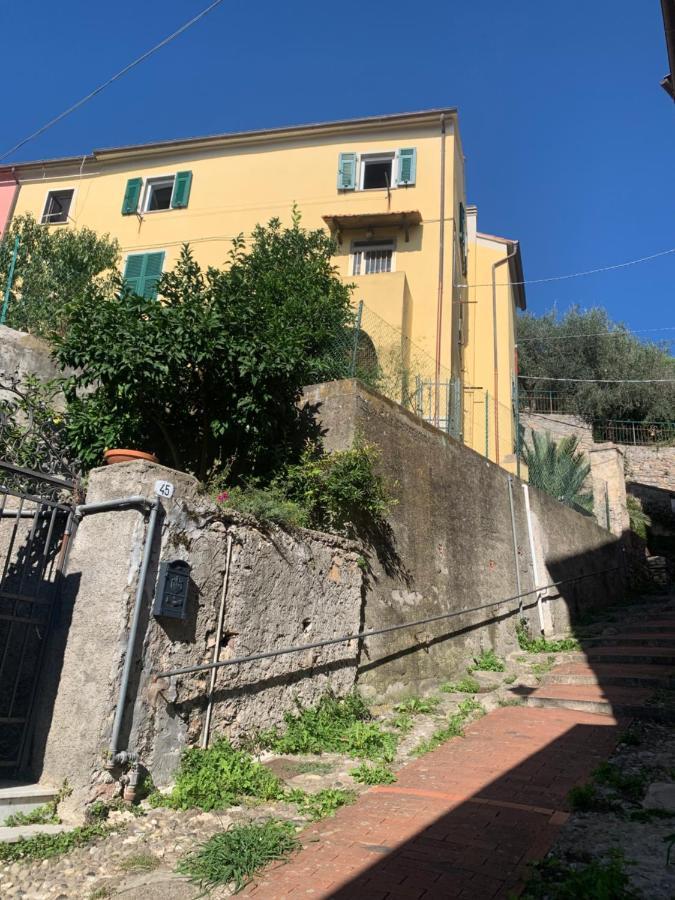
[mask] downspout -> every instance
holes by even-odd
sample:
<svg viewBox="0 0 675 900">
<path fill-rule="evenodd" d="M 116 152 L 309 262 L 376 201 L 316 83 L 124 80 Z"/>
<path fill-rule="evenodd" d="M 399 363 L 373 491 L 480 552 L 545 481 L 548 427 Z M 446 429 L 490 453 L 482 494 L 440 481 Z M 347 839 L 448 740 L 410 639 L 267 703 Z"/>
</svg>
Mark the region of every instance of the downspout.
<svg viewBox="0 0 675 900">
<path fill-rule="evenodd" d="M 492 301 L 493 323 L 493 350 L 494 378 L 493 387 L 495 445 L 495 462 L 499 465 L 500 458 L 499 445 L 499 390 L 498 357 L 497 312 L 497 298 L 496 269 L 500 266 L 507 264 L 516 255 L 518 248 L 518 242 L 512 242 L 506 256 L 492 265 Z"/>
<path fill-rule="evenodd" d="M 439 257 L 436 342 L 435 374 L 434 424 L 438 427 L 439 419 L 439 400 L 441 361 L 444 278 L 445 210 L 445 176 L 446 132 L 445 115 L 441 113 L 440 122 L 440 138 L 441 142 L 440 161 L 441 168 L 440 173 L 440 201 L 439 224 Z"/>
<path fill-rule="evenodd" d="M 532 565 L 534 586 L 536 591 L 536 600 L 541 634 L 545 634 L 545 627 L 542 600 L 542 592 L 539 588 L 539 576 L 537 560 L 534 541 L 532 519 L 528 484 L 523 484 L 522 486 L 524 493 L 525 507 L 528 535 L 530 553 Z"/>
<path fill-rule="evenodd" d="M 123 763 L 132 758 L 126 751 L 119 752 L 120 736 L 133 661 L 133 653 L 138 633 L 142 607 L 160 503 L 158 498 L 151 499 L 140 496 L 132 496 L 89 504 L 78 505 L 74 511 L 77 522 L 85 515 L 102 512 L 140 507 L 144 514 L 149 512 L 148 525 L 139 573 L 134 605 L 127 643 L 120 687 L 109 746 L 108 768 Z"/>
</svg>

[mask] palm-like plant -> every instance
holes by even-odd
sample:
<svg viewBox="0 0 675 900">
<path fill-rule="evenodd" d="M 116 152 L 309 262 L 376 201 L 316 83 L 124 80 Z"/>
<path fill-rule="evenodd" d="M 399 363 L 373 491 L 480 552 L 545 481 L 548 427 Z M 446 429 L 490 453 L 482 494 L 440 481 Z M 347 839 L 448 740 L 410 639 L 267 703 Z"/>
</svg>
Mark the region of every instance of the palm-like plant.
<svg viewBox="0 0 675 900">
<path fill-rule="evenodd" d="M 590 472 L 590 465 L 582 451 L 578 450 L 578 437 L 571 435 L 555 441 L 549 432 L 533 432 L 531 434 L 531 444 L 524 443 L 522 451 L 523 459 L 528 468 L 530 484 L 546 492 L 568 506 L 589 512 L 593 512 L 593 496 L 591 491 L 584 491 L 584 484 Z"/>
</svg>

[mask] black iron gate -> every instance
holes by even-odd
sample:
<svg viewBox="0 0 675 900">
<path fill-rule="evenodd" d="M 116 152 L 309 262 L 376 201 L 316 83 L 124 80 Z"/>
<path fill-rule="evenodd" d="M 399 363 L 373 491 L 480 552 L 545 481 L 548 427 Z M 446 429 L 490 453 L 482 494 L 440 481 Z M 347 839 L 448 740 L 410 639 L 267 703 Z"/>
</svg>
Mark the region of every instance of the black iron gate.
<svg viewBox="0 0 675 900">
<path fill-rule="evenodd" d="M 57 602 L 72 511 L 72 482 L 0 461 L 0 778 L 16 775 L 25 767 L 32 723 L 31 719 L 45 647 Z"/>
</svg>

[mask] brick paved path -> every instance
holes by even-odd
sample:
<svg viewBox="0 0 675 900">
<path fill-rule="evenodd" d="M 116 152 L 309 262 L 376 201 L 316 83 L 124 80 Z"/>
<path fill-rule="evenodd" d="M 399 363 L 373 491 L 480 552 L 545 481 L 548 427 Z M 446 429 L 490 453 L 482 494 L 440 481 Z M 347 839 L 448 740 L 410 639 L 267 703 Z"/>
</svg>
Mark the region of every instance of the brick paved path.
<svg viewBox="0 0 675 900">
<path fill-rule="evenodd" d="M 400 770 L 396 784 L 369 789 L 357 802 L 302 833 L 303 850 L 287 864 L 270 866 L 244 893 L 260 900 L 291 897 L 336 898 L 340 900 L 412 900 L 416 898 L 505 898 L 517 888 L 529 860 L 543 857 L 567 816 L 565 798 L 571 786 L 585 781 L 598 763 L 610 755 L 626 722 L 619 723 L 616 718 L 562 708 L 504 707 L 468 726 L 465 737 L 454 739 Z"/>
</svg>

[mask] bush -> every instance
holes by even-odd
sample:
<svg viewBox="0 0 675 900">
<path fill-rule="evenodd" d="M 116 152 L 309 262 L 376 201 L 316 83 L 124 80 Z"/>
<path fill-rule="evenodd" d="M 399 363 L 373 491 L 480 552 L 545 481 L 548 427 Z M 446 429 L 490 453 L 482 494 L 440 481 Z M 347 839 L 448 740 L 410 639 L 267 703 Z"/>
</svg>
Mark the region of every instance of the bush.
<svg viewBox="0 0 675 900">
<path fill-rule="evenodd" d="M 268 769 L 252 759 L 248 753 L 234 749 L 228 740 L 221 738 L 206 750 L 191 747 L 183 753 L 174 789 L 168 794 L 153 793 L 149 799 L 151 805 L 184 810 L 197 807 L 205 811 L 226 808 L 245 796 L 266 800 L 283 799 L 284 793 L 283 783 Z"/>
<path fill-rule="evenodd" d="M 334 788 L 329 788 L 313 793 L 307 793 L 299 789 L 290 790 L 286 795 L 285 799 L 296 804 L 301 814 L 309 816 L 312 820 L 318 820 L 333 815 L 340 807 L 356 801 L 356 795 L 354 791 Z"/>
<path fill-rule="evenodd" d="M 478 671 L 488 671 L 501 672 L 505 670 L 505 664 L 495 653 L 493 649 L 489 649 L 481 652 L 478 656 L 474 658 L 474 664 L 470 667 L 469 672 Z"/>
<path fill-rule="evenodd" d="M 576 651 L 580 648 L 579 641 L 575 638 L 566 638 L 550 640 L 542 636 L 535 638 L 531 636 L 527 620 L 523 619 L 516 626 L 516 634 L 519 646 L 521 650 L 531 653 L 553 653 L 571 651 Z"/>
<path fill-rule="evenodd" d="M 358 782 L 367 785 L 390 784 L 396 782 L 396 777 L 389 767 L 381 764 L 371 765 L 363 762 L 359 767 L 352 769 L 349 774 Z"/>
</svg>

